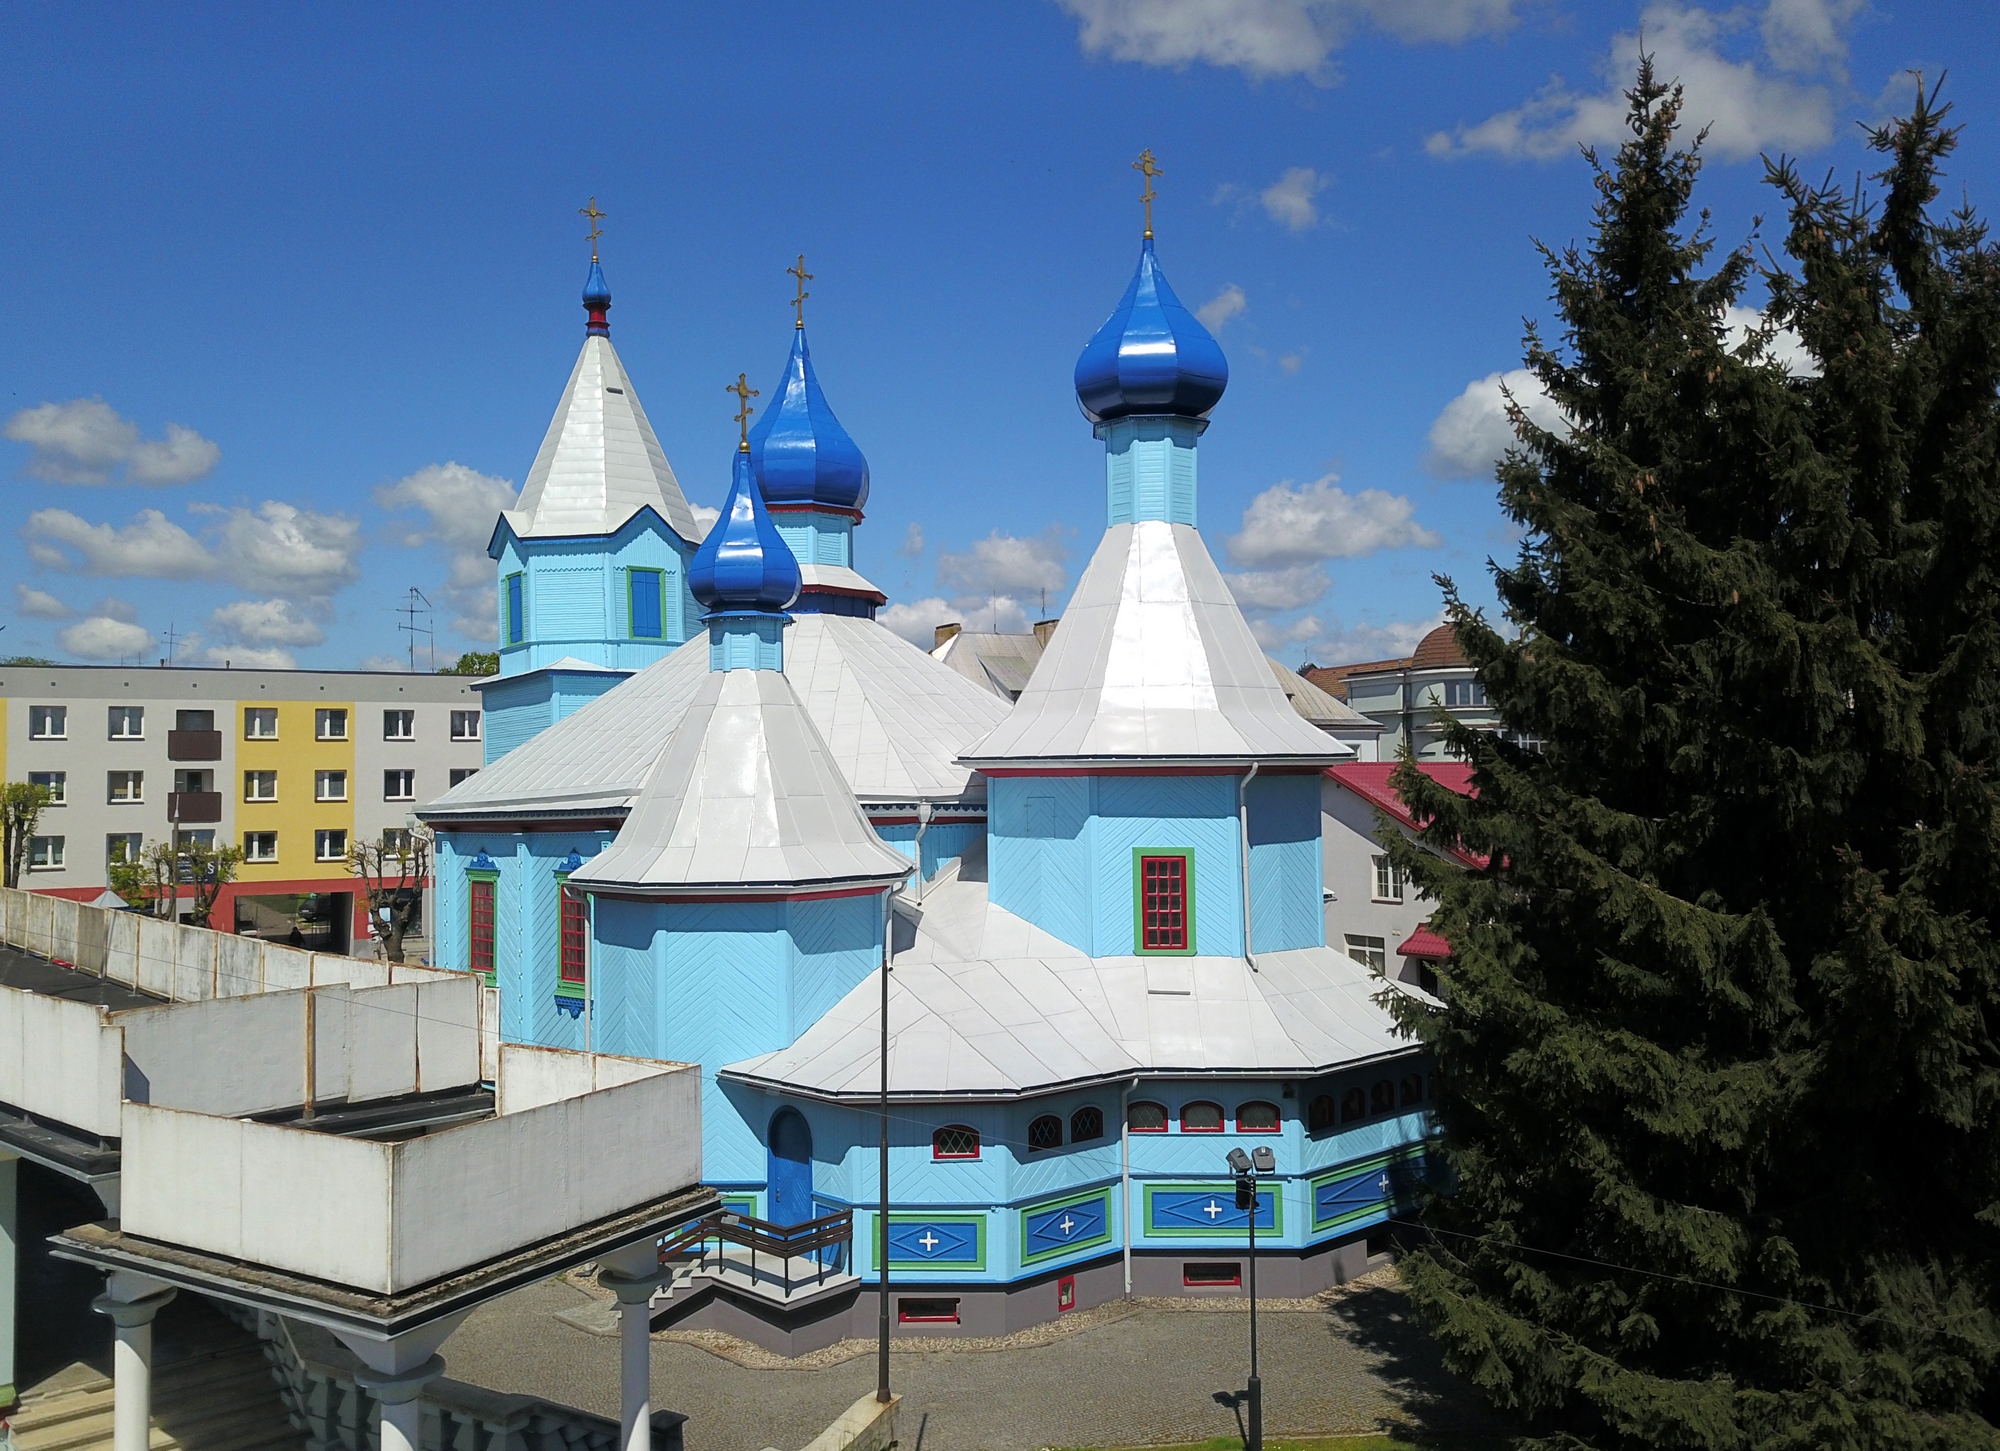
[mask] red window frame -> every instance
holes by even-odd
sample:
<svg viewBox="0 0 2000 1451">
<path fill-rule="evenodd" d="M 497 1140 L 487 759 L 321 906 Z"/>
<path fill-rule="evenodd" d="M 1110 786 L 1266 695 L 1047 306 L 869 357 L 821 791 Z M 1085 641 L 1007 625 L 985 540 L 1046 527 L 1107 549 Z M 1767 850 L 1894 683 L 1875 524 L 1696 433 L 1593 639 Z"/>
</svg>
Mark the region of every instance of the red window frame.
<svg viewBox="0 0 2000 1451">
<path fill-rule="evenodd" d="M 1202 1288 L 1216 1288 L 1240 1286 L 1242 1282 L 1241 1261 L 1219 1262 L 1196 1261 L 1183 1263 L 1183 1287 Z"/>
<path fill-rule="evenodd" d="M 1153 1101 L 1140 1100 L 1129 1103 L 1127 1110 L 1127 1124 L 1128 1132 L 1134 1134 L 1165 1134 L 1168 1130 L 1169 1116 L 1164 1105 Z M 1140 1127 L 1132 1122 L 1132 1111 L 1143 1108 L 1157 1109 L 1160 1119 L 1158 1127 Z"/>
<path fill-rule="evenodd" d="M 1274 1134 L 1282 1131 L 1282 1114 L 1277 1105 L 1267 1101 L 1253 1100 L 1240 1104 L 1236 1111 L 1236 1131 L 1240 1134 Z M 1268 1111 L 1271 1122 L 1268 1127 L 1256 1127 L 1244 1124 L 1245 1109 Z"/>
<path fill-rule="evenodd" d="M 938 1323 L 960 1324 L 959 1299 L 954 1298 L 898 1298 L 898 1323 L 913 1324 Z"/>
<path fill-rule="evenodd" d="M 1222 1110 L 1220 1104 L 1209 1101 L 1194 1101 L 1184 1105 L 1181 1111 L 1180 1121 L 1182 1133 L 1217 1134 L 1223 1133 L 1228 1121 Z M 1212 1109 L 1216 1117 L 1215 1126 L 1190 1128 L 1187 1122 L 1187 1114 L 1190 1109 Z"/>
<path fill-rule="evenodd" d="M 1141 951 L 1184 952 L 1188 946 L 1187 859 L 1184 854 L 1143 855 L 1140 864 L 1141 892 Z"/>
<path fill-rule="evenodd" d="M 977 1129 L 963 1124 L 943 1125 L 932 1134 L 933 1160 L 967 1161 L 980 1159 L 981 1139 Z M 948 1152 L 943 1148 L 944 1136 L 949 1133 L 959 1133 L 970 1135 L 972 1147 L 969 1152 L 959 1151 Z"/>
<path fill-rule="evenodd" d="M 494 973 L 495 943 L 495 881 L 476 879 L 469 880 L 470 896 L 469 911 L 470 967 L 472 971 L 490 974 Z"/>
<path fill-rule="evenodd" d="M 586 960 L 588 937 L 588 913 L 582 894 L 563 886 L 561 890 L 561 907 L 559 977 L 562 982 L 582 985 L 586 979 Z"/>
</svg>

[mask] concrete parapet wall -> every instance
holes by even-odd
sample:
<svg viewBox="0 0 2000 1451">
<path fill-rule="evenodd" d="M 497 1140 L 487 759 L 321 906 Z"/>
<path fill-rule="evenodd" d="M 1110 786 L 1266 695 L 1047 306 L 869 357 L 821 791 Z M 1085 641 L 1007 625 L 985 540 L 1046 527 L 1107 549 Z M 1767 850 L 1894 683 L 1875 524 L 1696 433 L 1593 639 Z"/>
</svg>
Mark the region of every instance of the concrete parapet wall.
<svg viewBox="0 0 2000 1451">
<path fill-rule="evenodd" d="M 0 987 L 0 1102 L 94 1135 L 115 1139 L 120 1134 L 121 1061 L 120 1035 L 100 1006 L 45 996 L 18 988 Z"/>
</svg>

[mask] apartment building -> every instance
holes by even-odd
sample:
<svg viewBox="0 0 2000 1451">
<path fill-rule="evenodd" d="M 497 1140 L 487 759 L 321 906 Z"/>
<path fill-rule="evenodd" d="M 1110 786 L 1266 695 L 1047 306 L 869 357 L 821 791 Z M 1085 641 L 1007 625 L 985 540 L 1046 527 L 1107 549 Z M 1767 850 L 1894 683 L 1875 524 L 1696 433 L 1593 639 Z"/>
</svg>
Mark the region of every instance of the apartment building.
<svg viewBox="0 0 2000 1451">
<path fill-rule="evenodd" d="M 238 880 L 219 897 L 213 925 L 334 951 L 366 941 L 345 859 L 350 846 L 409 828 L 416 807 L 480 768 L 484 719 L 473 680 L 463 676 L 370 672 L 63 666 L 0 666 L 0 701 L 6 721 L 0 736 L 0 777 L 44 785 L 53 798 L 36 831 L 21 886 L 90 901 L 108 886 L 110 863 L 156 842 L 200 838 L 243 848 Z"/>
</svg>

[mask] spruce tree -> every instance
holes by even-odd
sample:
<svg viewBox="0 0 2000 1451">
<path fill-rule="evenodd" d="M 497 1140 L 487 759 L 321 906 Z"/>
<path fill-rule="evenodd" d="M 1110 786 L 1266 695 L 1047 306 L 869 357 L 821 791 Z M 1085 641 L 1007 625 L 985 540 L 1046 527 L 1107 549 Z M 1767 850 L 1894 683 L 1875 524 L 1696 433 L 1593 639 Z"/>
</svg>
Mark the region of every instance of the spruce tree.
<svg viewBox="0 0 2000 1451">
<path fill-rule="evenodd" d="M 1630 94 L 1630 136 L 1608 166 L 1590 157 L 1599 195 L 1588 245 L 1545 253 L 1563 333 L 1548 343 L 1530 328 L 1526 361 L 1568 420 L 1550 431 L 1515 411 L 1519 443 L 1498 468 L 1501 501 L 1524 534 L 1519 557 L 1494 571 L 1504 621 L 1489 622 L 1445 589 L 1460 642 L 1519 741 L 1454 730 L 1475 771 L 1475 800 L 1441 790 L 1407 764 L 1395 779 L 1436 842 L 1457 841 L 1489 862 L 1468 871 L 1395 837 L 1389 850 L 1438 904 L 1432 922 L 1453 946 L 1439 1010 L 1404 999 L 1396 1010 L 1435 1056 L 1438 1183 L 1405 1273 L 1415 1303 L 1449 1359 L 1540 1446 L 1619 1448 L 1951 1448 L 2000 1446 L 2000 1044 L 2000 407 L 2000 260 L 1970 213 L 1933 214 L 1939 174 L 1956 138 L 1921 84 L 1912 114 L 1871 136 L 1885 160 L 1878 202 L 1769 167 L 1789 219 L 1783 256 L 1759 262 L 1749 246 L 1719 256 L 1692 204 L 1700 147 L 1676 142 L 1679 99 L 1643 65 Z M 1770 297 L 1767 326 L 1745 340 L 1725 318 L 1760 269 Z M 1811 361 L 1783 366 L 1778 325 L 1802 338 Z"/>
</svg>

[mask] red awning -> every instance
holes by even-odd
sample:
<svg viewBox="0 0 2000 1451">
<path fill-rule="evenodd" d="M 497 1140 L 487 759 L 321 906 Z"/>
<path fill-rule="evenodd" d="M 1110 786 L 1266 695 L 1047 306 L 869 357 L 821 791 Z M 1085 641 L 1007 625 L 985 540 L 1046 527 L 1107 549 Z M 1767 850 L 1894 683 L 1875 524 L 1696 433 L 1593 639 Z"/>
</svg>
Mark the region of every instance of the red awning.
<svg viewBox="0 0 2000 1451">
<path fill-rule="evenodd" d="M 1419 925 L 1415 932 L 1397 948 L 1397 952 L 1404 957 L 1443 961 L 1451 956 L 1451 946 L 1440 936 L 1431 930 L 1428 923 Z"/>
</svg>

